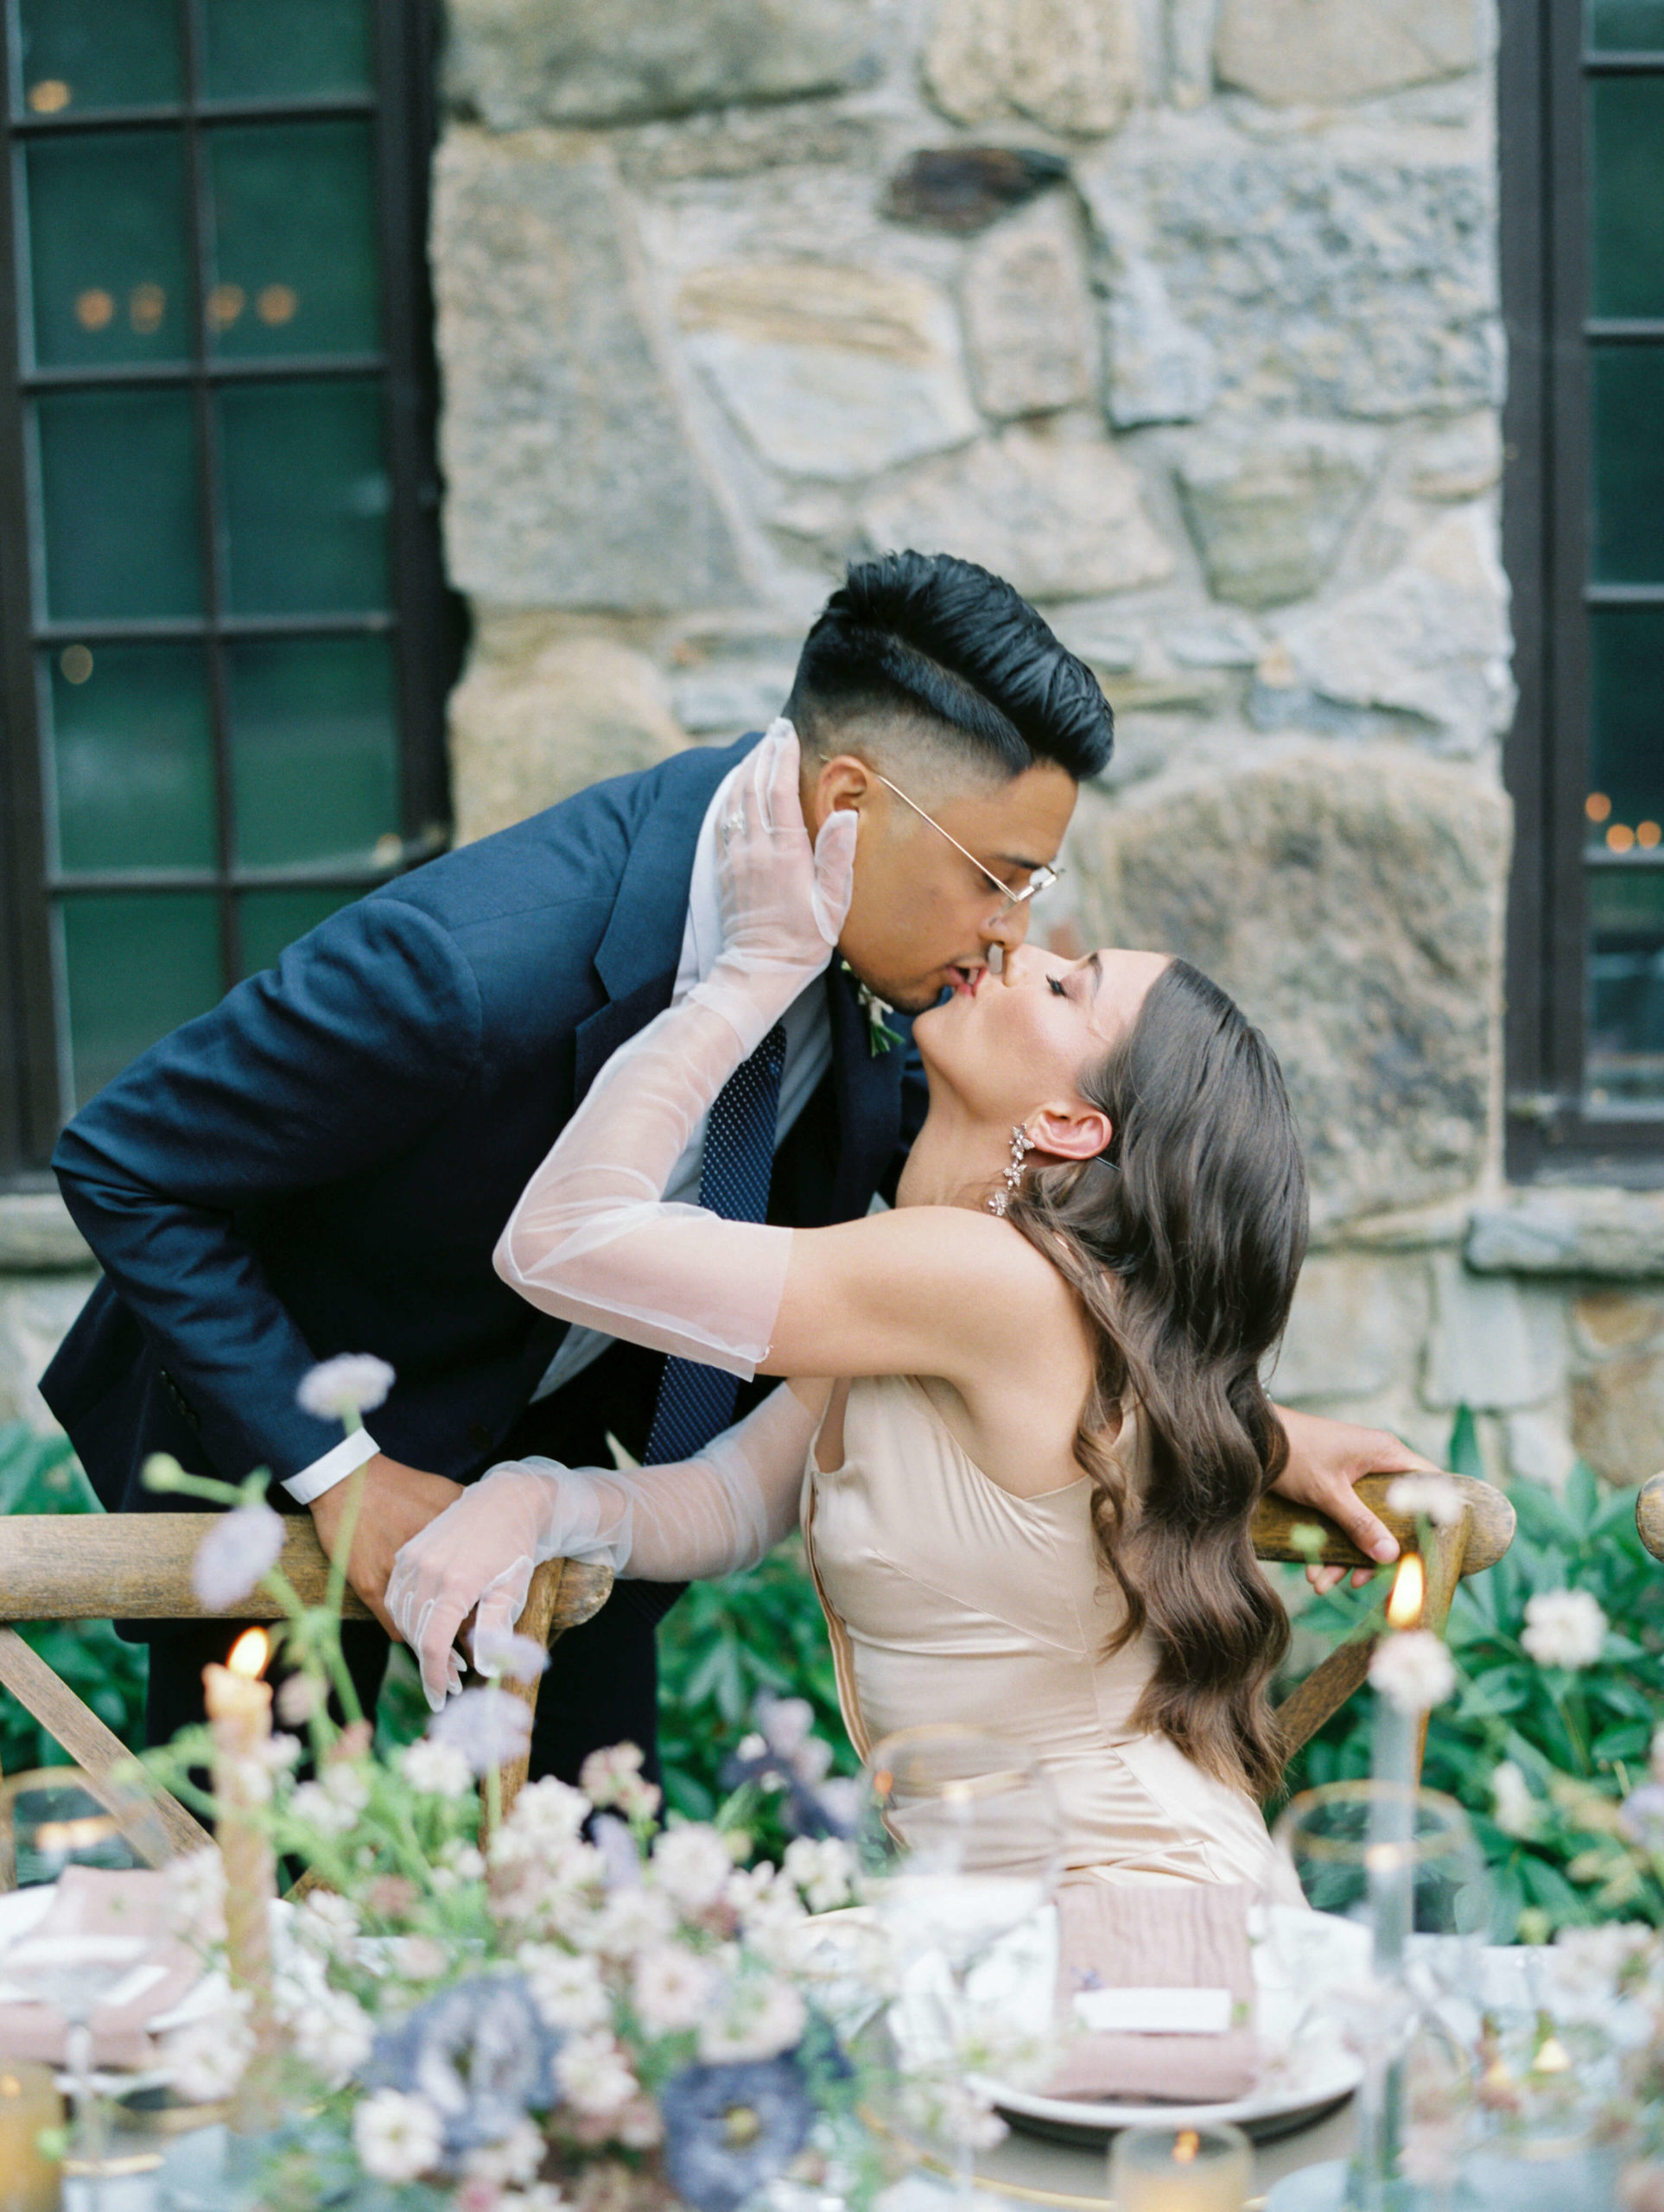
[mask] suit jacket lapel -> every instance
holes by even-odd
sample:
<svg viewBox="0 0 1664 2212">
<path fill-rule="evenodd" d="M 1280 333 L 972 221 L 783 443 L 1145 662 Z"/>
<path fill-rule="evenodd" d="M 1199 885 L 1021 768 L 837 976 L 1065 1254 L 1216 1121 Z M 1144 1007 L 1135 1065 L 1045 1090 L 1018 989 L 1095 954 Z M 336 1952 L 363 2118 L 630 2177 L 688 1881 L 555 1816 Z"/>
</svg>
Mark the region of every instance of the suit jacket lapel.
<svg viewBox="0 0 1664 2212">
<path fill-rule="evenodd" d="M 862 1211 L 884 1176 L 899 1141 L 905 1041 L 899 1037 L 888 1052 L 874 1054 L 870 1047 L 868 1016 L 858 1001 L 855 982 L 835 957 L 827 981 L 833 1036 L 833 1073 L 838 1114 L 838 1148 L 830 1216 L 833 1220 L 849 1219 Z"/>
</svg>

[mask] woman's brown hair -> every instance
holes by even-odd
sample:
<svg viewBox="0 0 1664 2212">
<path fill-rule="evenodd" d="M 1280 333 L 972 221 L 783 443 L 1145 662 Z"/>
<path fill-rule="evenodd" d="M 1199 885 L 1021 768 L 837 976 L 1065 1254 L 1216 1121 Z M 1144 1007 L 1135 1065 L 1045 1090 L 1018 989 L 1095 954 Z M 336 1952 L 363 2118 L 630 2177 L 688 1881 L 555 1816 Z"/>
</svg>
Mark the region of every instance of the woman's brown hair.
<svg viewBox="0 0 1664 2212">
<path fill-rule="evenodd" d="M 1106 1113 L 1115 1133 L 1107 1154 L 1092 1160 L 1031 1167 L 1006 1217 L 1058 1268 L 1080 1297 L 1097 1333 L 1096 1375 L 1077 1433 L 1076 1457 L 1094 1484 L 1093 1519 L 1099 1550 L 1127 1606 L 1110 1650 L 1149 1630 L 1159 1659 L 1134 1717 L 1218 1777 L 1262 1797 L 1276 1785 L 1284 1761 L 1265 1688 L 1288 1642 L 1286 1617 L 1254 1559 L 1250 1524 L 1258 1503 L 1286 1460 L 1286 1441 L 1261 1380 L 1261 1365 L 1281 1337 L 1306 1244 L 1307 1196 L 1304 1163 L 1280 1068 L 1268 1044 L 1223 990 L 1187 963 L 1174 960 L 1156 980 L 1125 1039 L 1082 1077 L 1083 1096 Z M 1148 1438 L 1147 1494 L 1134 1500 L 1113 1449 L 1122 1406 L 1136 1407 Z"/>
</svg>

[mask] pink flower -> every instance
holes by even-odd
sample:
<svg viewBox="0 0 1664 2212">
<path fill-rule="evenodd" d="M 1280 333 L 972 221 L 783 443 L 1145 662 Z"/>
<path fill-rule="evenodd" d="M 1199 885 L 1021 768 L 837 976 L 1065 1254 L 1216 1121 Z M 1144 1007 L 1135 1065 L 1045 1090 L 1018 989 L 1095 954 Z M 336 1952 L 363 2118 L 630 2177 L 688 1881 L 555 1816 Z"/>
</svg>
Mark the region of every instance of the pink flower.
<svg viewBox="0 0 1664 2212">
<path fill-rule="evenodd" d="M 519 1697 L 493 1686 L 464 1692 L 432 1720 L 427 1733 L 430 1741 L 458 1750 L 478 1776 L 524 1755 L 529 1748 L 532 1723 L 532 1711 Z"/>
<path fill-rule="evenodd" d="M 222 1611 L 245 1599 L 274 1563 L 283 1549 L 284 1533 L 283 1517 L 263 1502 L 238 1508 L 217 1520 L 197 1548 L 192 1567 L 193 1588 L 200 1601 L 211 1611 Z"/>
</svg>

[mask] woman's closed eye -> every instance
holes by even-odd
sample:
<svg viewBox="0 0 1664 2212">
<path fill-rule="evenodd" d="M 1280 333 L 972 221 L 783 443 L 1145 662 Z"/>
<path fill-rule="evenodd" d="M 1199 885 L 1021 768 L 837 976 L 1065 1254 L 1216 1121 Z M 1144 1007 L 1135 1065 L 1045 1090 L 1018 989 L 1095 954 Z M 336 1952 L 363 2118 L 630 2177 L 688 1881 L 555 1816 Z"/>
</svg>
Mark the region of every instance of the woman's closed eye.
<svg viewBox="0 0 1664 2212">
<path fill-rule="evenodd" d="M 1055 995 L 1067 997 L 1068 994 L 1062 978 L 1049 976 L 1046 979 L 1050 989 Z"/>
</svg>

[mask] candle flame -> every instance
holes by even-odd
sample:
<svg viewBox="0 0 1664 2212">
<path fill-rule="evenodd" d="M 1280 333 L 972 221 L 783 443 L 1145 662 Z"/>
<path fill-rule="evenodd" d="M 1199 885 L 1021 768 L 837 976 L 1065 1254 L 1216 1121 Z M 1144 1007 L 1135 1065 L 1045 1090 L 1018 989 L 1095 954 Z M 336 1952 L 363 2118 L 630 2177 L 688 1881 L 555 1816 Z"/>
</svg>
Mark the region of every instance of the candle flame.
<svg viewBox="0 0 1664 2212">
<path fill-rule="evenodd" d="M 1200 2146 L 1199 2133 L 1194 2130 L 1184 2130 L 1178 2133 L 1174 2143 L 1172 2156 L 1175 2163 L 1187 2164 L 1196 2160 Z"/>
<path fill-rule="evenodd" d="M 1422 1560 L 1417 1553 L 1406 1553 L 1400 1564 L 1387 1605 L 1387 1620 L 1394 1630 L 1407 1630 L 1415 1627 L 1420 1619 L 1426 1592 L 1426 1576 Z"/>
<path fill-rule="evenodd" d="M 250 1679 L 257 1679 L 262 1675 L 270 1655 L 270 1640 L 264 1630 L 257 1626 L 246 1630 L 232 1647 L 226 1662 L 231 1672 Z"/>
</svg>

